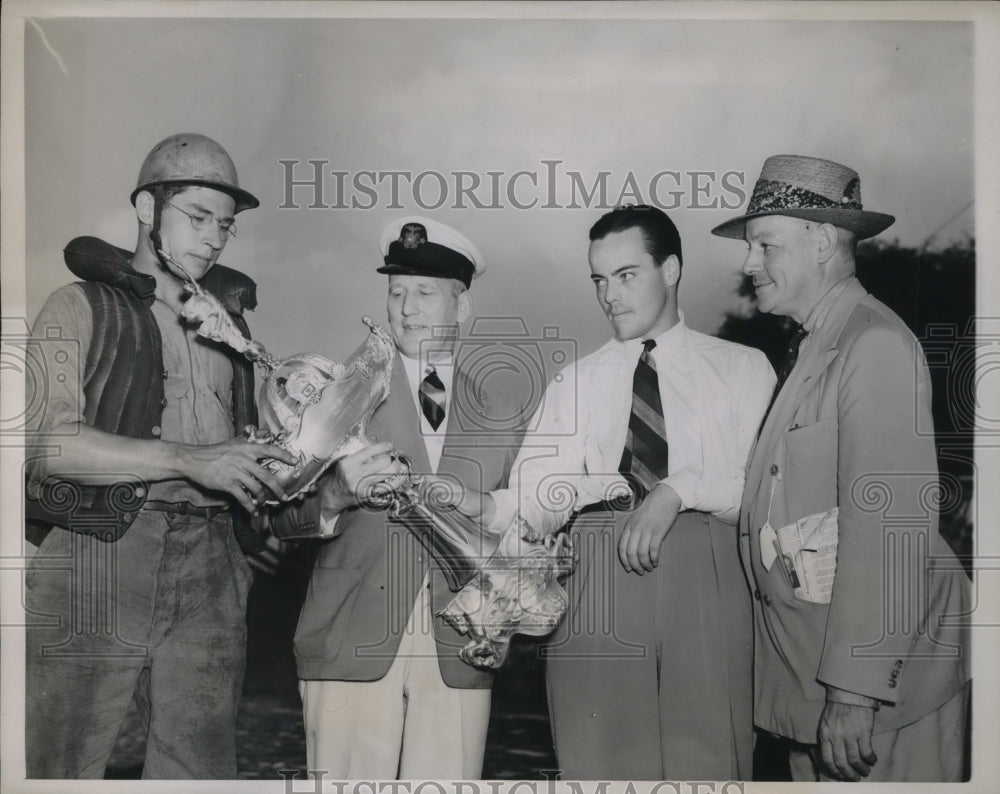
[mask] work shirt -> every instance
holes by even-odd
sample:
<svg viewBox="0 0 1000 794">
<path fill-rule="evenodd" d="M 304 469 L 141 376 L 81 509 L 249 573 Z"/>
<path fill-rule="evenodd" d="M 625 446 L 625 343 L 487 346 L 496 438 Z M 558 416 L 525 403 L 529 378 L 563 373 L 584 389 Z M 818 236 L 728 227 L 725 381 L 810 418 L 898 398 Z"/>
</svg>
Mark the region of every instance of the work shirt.
<svg viewBox="0 0 1000 794">
<path fill-rule="evenodd" d="M 221 444 L 235 436 L 232 414 L 233 363 L 221 347 L 199 336 L 192 327 L 185 327 L 171 308 L 156 299 L 150 308 L 161 334 L 165 398 L 160 425 L 152 431 L 160 440 L 195 445 Z M 75 343 L 70 345 L 55 345 L 37 341 L 32 345 L 44 363 L 46 376 L 45 408 L 35 439 L 39 445 L 58 444 L 58 436 L 47 437 L 53 428 L 64 423 L 85 422 L 85 398 L 82 387 L 84 366 L 93 335 L 92 311 L 81 286 L 70 284 L 54 291 L 43 306 L 34 324 L 33 339 L 44 340 L 56 334 Z M 188 502 L 201 506 L 225 504 L 225 500 L 217 493 L 204 490 L 184 478 L 150 483 L 148 499 L 172 502 Z M 36 470 L 29 473 L 28 489 L 37 489 L 40 484 Z"/>
</svg>

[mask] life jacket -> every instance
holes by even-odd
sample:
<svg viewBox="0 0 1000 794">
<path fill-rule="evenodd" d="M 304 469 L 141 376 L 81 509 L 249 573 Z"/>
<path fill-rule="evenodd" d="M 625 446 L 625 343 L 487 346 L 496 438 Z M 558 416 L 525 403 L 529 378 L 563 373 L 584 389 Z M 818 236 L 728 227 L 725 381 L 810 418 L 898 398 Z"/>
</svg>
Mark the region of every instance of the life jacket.
<svg viewBox="0 0 1000 794">
<path fill-rule="evenodd" d="M 156 439 L 165 402 L 161 335 L 151 310 L 156 284 L 155 278 L 132 269 L 130 253 L 95 237 L 80 237 L 71 241 L 64 250 L 65 265 L 78 278 L 92 310 L 93 334 L 82 372 L 86 424 L 103 431 L 132 438 Z M 92 534 L 106 541 L 115 541 L 126 532 L 147 499 L 148 484 L 133 476 L 108 485 L 91 486 L 53 477 L 43 482 L 39 493 L 26 495 L 26 537 L 38 543 L 51 526 Z M 216 263 L 199 284 L 221 301 L 242 333 L 249 339 L 249 330 L 242 315 L 256 306 L 255 281 L 240 272 Z M 235 351 L 227 352 L 233 364 L 233 420 L 238 432 L 248 424 L 256 424 L 253 364 Z M 234 512 L 238 538 L 249 537 L 246 517 Z"/>
</svg>

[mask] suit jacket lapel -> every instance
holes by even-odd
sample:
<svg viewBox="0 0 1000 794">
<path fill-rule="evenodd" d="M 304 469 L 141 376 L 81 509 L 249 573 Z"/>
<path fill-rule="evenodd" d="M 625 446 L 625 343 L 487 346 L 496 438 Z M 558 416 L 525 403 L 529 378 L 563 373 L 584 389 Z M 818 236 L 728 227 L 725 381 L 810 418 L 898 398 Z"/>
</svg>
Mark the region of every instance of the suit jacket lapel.
<svg viewBox="0 0 1000 794">
<path fill-rule="evenodd" d="M 463 420 L 458 417 L 460 411 L 469 411 L 473 407 L 464 404 L 460 406 L 461 395 L 473 395 L 471 380 L 460 370 L 456 367 L 454 374 L 446 419 L 446 433 L 438 474 L 451 474 L 468 485 L 467 477 L 471 463 L 468 459 L 470 453 L 468 449 L 469 443 L 456 447 L 456 442 L 467 436 L 463 430 Z M 481 477 L 478 473 L 472 483 L 477 483 Z M 477 440 L 481 440 L 478 433 Z"/>
<path fill-rule="evenodd" d="M 837 343 L 845 325 L 858 303 L 868 292 L 856 281 L 847 286 L 838 298 L 820 329 L 816 333 L 816 338 L 810 340 L 806 354 L 796 365 L 777 397 L 751 453 L 751 464 L 748 470 L 745 487 L 755 500 L 759 494 L 760 485 L 766 462 L 770 460 L 774 447 L 785 433 L 792 416 L 804 397 L 819 381 L 822 374 L 838 354 Z"/>
<path fill-rule="evenodd" d="M 399 354 L 397 354 L 390 381 L 390 392 L 384 403 L 374 415 L 369 427 L 371 436 L 383 440 L 392 442 L 398 450 L 404 452 L 409 456 L 414 472 L 421 473 L 429 472 L 430 466 L 424 442 L 420 432 L 420 418 L 411 394 L 409 382 Z"/>
</svg>

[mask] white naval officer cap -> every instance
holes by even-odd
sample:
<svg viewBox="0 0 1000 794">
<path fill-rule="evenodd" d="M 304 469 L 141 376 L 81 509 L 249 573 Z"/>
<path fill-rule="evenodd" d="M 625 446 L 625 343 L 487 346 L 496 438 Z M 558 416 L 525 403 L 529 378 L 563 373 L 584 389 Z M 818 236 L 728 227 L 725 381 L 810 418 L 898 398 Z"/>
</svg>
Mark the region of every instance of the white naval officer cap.
<svg viewBox="0 0 1000 794">
<path fill-rule="evenodd" d="M 379 247 L 384 263 L 376 272 L 388 274 L 423 275 L 440 278 L 455 278 L 469 287 L 472 279 L 481 275 L 486 268 L 482 255 L 473 243 L 461 233 L 446 224 L 422 216 L 408 216 L 392 222 L 385 228 L 380 238 Z"/>
</svg>

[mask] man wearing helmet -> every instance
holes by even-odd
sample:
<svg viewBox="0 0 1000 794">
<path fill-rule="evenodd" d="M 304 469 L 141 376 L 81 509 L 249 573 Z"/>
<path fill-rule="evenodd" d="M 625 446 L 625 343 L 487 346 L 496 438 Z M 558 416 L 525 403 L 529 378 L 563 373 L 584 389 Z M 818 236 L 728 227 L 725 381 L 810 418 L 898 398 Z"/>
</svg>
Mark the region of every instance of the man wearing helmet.
<svg viewBox="0 0 1000 794">
<path fill-rule="evenodd" d="M 146 156 L 132 198 L 140 227 L 134 253 L 90 237 L 75 238 L 65 249 L 66 266 L 82 280 L 54 291 L 38 314 L 29 353 L 45 363 L 47 392 L 27 398 L 41 401 L 41 423 L 29 439 L 26 511 L 28 538 L 41 544 L 26 573 L 26 769 L 28 778 L 102 778 L 125 714 L 134 697 L 148 730 L 144 778 L 235 778 L 235 720 L 245 661 L 245 605 L 252 575 L 234 532 L 250 523 L 235 508 L 254 512 L 261 499 L 283 494 L 274 476 L 258 463 L 264 456 L 295 462 L 278 446 L 253 444 L 234 436 L 254 418 L 252 365 L 198 335 L 178 317 L 191 279 L 219 298 L 243 333 L 248 333 L 241 312 L 255 307 L 254 281 L 215 262 L 235 230 L 234 215 L 259 203 L 239 185 L 234 164 L 222 146 L 205 136 L 186 133 L 166 137 Z"/>
</svg>

